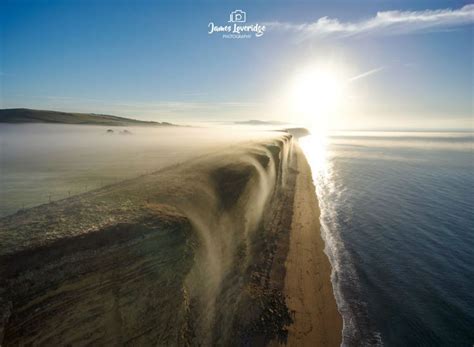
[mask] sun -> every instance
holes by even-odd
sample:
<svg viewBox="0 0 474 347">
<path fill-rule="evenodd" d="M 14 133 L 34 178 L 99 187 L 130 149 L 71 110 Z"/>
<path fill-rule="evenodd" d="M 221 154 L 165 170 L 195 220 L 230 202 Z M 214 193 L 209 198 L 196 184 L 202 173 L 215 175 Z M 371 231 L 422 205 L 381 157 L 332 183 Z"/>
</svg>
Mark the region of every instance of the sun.
<svg viewBox="0 0 474 347">
<path fill-rule="evenodd" d="M 339 106 L 342 100 L 344 85 L 343 80 L 337 70 L 331 67 L 318 67 L 306 68 L 296 75 L 293 82 L 291 92 L 291 101 L 293 111 L 301 122 L 313 128 L 327 128 L 330 118 Z"/>
</svg>

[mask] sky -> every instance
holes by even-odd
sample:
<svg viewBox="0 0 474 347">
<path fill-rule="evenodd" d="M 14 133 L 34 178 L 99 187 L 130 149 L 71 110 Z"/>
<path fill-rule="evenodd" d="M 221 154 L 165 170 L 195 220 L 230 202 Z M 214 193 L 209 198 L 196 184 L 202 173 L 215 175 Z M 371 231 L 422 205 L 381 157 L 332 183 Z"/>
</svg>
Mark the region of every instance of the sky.
<svg viewBox="0 0 474 347">
<path fill-rule="evenodd" d="M 467 1 L 407 1 L 373 0 L 343 1 L 153 1 L 94 1 L 82 0 L 46 1 L 2 0 L 0 10 L 0 108 L 29 108 L 119 115 L 138 119 L 176 122 L 245 120 L 250 119 L 273 120 L 302 123 L 321 120 L 323 116 L 309 110 L 303 116 L 295 105 L 294 93 L 303 93 L 307 101 L 323 104 L 332 101 L 323 118 L 331 129 L 473 129 L 473 65 L 474 3 Z M 246 11 L 246 25 L 266 26 L 262 36 L 250 32 L 248 38 L 225 38 L 221 32 L 209 34 L 210 22 L 220 26 L 235 25 L 229 22 L 231 11 Z M 330 93 L 331 89 L 309 83 L 309 94 L 294 86 L 299 77 L 317 69 L 337 76 L 338 94 Z"/>
</svg>

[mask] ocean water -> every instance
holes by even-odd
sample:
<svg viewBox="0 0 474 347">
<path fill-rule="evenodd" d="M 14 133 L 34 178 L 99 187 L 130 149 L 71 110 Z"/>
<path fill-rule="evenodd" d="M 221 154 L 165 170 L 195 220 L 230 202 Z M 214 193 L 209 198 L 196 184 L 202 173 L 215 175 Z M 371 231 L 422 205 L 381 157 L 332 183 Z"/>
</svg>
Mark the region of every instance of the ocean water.
<svg viewBox="0 0 474 347">
<path fill-rule="evenodd" d="M 328 139 L 313 135 L 301 139 L 300 143 L 311 165 L 321 210 L 322 232 L 326 242 L 326 251 L 333 266 L 332 280 L 338 305 L 344 319 L 343 345 L 430 346 L 474 346 L 474 158 L 472 133 L 439 133 L 347 132 L 332 134 Z"/>
</svg>

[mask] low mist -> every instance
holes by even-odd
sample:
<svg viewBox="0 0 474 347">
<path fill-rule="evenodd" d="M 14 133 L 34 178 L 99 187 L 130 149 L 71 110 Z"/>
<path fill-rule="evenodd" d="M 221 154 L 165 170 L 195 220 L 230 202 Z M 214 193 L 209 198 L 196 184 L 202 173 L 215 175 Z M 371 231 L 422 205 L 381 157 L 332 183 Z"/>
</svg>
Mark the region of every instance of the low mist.
<svg viewBox="0 0 474 347">
<path fill-rule="evenodd" d="M 236 143 L 274 135 L 274 131 L 236 127 L 203 128 L 191 127 L 111 127 L 83 125 L 10 124 L 0 126 L 0 191 L 3 198 L 0 204 L 0 216 L 11 214 L 21 209 L 61 199 L 106 185 L 152 172 L 216 150 L 223 146 L 229 146 Z"/>
</svg>

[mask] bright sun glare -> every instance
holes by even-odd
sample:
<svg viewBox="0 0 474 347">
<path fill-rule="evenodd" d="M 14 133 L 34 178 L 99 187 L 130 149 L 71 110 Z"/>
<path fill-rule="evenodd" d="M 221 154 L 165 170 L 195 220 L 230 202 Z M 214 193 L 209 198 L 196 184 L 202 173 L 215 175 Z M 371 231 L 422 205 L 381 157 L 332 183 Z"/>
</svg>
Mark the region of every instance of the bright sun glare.
<svg viewBox="0 0 474 347">
<path fill-rule="evenodd" d="M 329 67 L 317 67 L 305 69 L 295 77 L 292 88 L 292 108 L 302 122 L 314 128 L 318 128 L 321 130 L 327 129 L 329 120 L 331 116 L 341 103 L 344 83 L 337 71 Z"/>
</svg>

